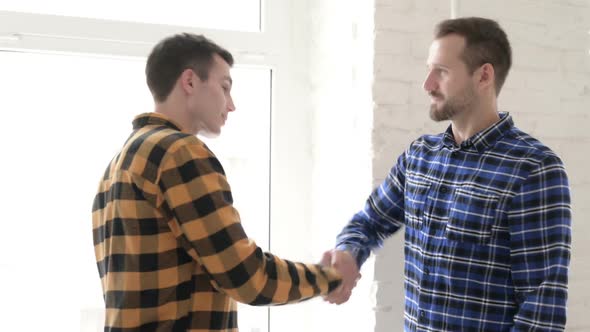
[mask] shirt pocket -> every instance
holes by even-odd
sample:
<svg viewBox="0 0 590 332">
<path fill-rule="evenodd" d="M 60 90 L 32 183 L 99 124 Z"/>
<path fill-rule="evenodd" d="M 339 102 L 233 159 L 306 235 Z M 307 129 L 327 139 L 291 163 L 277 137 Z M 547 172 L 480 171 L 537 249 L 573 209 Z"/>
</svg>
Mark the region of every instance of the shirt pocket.
<svg viewBox="0 0 590 332">
<path fill-rule="evenodd" d="M 445 230 L 445 236 L 449 240 L 466 243 L 484 245 L 490 242 L 492 231 L 492 227 L 496 219 L 499 201 L 499 196 L 491 193 L 471 188 L 457 188 L 455 191 L 449 214 L 449 218 Z"/>
<path fill-rule="evenodd" d="M 415 183 L 407 182 L 405 193 L 405 205 L 404 209 L 405 219 L 407 226 L 418 229 L 422 227 L 424 220 L 424 212 L 427 200 L 430 184 L 428 183 Z"/>
</svg>

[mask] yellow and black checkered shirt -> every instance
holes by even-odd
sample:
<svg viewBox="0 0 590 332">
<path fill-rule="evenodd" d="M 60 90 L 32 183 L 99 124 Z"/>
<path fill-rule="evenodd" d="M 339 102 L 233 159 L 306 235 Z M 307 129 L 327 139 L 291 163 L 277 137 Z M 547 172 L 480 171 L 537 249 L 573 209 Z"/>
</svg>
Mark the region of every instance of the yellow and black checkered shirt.
<svg viewBox="0 0 590 332">
<path fill-rule="evenodd" d="M 236 301 L 253 305 L 282 304 L 299 301 L 330 292 L 340 284 L 340 277 L 334 270 L 313 264 L 294 263 L 264 252 L 244 233 L 239 215 L 232 204 L 232 195 L 222 167 L 215 155 L 196 136 L 181 132 L 181 128 L 159 113 L 146 113 L 136 117 L 133 122 L 133 132 L 118 155 L 111 161 L 102 178 L 93 205 L 93 228 L 94 248 L 106 306 L 105 331 L 237 331 Z"/>
</svg>

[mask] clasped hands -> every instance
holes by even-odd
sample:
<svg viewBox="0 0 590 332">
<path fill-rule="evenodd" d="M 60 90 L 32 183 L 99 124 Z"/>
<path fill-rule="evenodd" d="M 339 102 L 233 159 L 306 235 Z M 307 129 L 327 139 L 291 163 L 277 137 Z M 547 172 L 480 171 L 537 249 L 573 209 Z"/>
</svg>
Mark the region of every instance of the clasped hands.
<svg viewBox="0 0 590 332">
<path fill-rule="evenodd" d="M 342 275 L 342 282 L 340 286 L 327 295 L 323 296 L 324 301 L 334 304 L 341 304 L 346 302 L 350 297 L 353 289 L 356 285 L 361 276 L 355 259 L 349 252 L 335 249 L 324 252 L 322 257 L 321 264 L 325 266 L 330 266 Z"/>
</svg>

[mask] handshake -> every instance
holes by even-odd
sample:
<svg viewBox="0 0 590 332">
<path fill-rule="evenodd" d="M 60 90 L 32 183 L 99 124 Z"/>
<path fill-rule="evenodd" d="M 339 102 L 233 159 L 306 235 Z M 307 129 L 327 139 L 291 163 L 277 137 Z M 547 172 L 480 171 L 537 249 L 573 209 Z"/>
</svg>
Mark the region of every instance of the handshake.
<svg viewBox="0 0 590 332">
<path fill-rule="evenodd" d="M 327 295 L 323 296 L 324 301 L 334 304 L 341 304 L 347 302 L 351 295 L 353 289 L 361 277 L 355 258 L 349 252 L 335 249 L 324 252 L 320 264 L 325 266 L 329 266 L 335 269 L 342 277 L 342 282 L 340 286 Z"/>
</svg>

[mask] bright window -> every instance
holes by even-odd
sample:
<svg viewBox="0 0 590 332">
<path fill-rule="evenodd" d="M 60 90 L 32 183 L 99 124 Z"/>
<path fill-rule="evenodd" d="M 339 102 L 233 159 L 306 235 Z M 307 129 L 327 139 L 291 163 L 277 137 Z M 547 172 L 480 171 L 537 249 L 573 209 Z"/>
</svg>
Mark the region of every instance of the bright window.
<svg viewBox="0 0 590 332">
<path fill-rule="evenodd" d="M 2 231 L 0 235 L 0 266 L 2 302 L 10 305 L 10 315 L 4 315 L 2 326 L 6 331 L 60 329 L 64 331 L 101 331 L 103 301 L 92 243 L 91 206 L 99 179 L 108 163 L 130 133 L 132 120 L 135 115 L 153 110 L 153 103 L 145 83 L 144 60 L 15 52 L 0 52 L 0 90 L 3 96 L 2 128 L 0 138 L 3 143 L 0 172 L 3 176 Z M 269 203 L 270 114 L 271 77 L 270 68 L 238 67 L 231 70 L 234 81 L 233 93 L 237 110 L 231 114 L 220 138 L 206 141 L 223 163 L 246 231 L 264 249 L 268 249 Z M 267 332 L 268 309 L 240 306 L 240 330 Z"/>
<path fill-rule="evenodd" d="M 310 261 L 318 258 L 301 247 L 292 245 L 292 239 L 306 238 L 311 212 L 310 117 L 306 101 L 308 97 L 304 39 L 296 37 L 297 19 L 308 14 L 306 2 L 297 1 L 251 0 L 193 0 L 189 1 L 171 0 L 157 7 L 150 3 L 134 1 L 118 2 L 113 10 L 113 0 L 96 3 L 66 1 L 58 0 L 47 4 L 32 0 L 0 0 L 0 87 L 3 98 L 3 118 L 8 128 L 0 132 L 5 144 L 0 171 L 4 173 L 2 202 L 3 228 L 0 237 L 0 262 L 2 305 L 9 314 L 2 324 L 22 330 L 58 325 L 60 330 L 80 330 L 79 317 L 93 329 L 103 316 L 95 307 L 101 292 L 92 252 L 89 216 L 98 174 L 102 174 L 105 164 L 128 135 L 133 115 L 152 109 L 151 98 L 144 86 L 143 61 L 153 46 L 162 38 L 180 32 L 203 34 L 231 51 L 236 59 L 234 94 L 238 109 L 230 118 L 219 139 L 207 141 L 223 163 L 247 232 L 262 247 L 284 258 Z M 239 306 L 240 332 L 292 331 L 298 327 L 284 318 L 291 316 L 300 305 L 267 308 Z M 167 16 L 168 24 L 145 23 L 159 20 Z M 308 316 L 295 314 L 304 324 Z M 79 156 L 73 164 L 72 153 Z M 86 255 L 84 261 L 74 255 Z M 102 138 L 101 145 L 92 142 Z M 238 22 L 247 19 L 247 26 Z"/>
<path fill-rule="evenodd" d="M 94 1 L 59 0 L 49 1 L 27 0 L 13 0 L 1 4 L 0 10 L 4 10 L 31 13 L 123 21 L 191 27 L 226 30 L 245 31 L 260 31 L 261 11 L 260 0 L 178 0 L 156 1 L 139 1 L 135 0 L 127 1 L 108 0 Z"/>
</svg>

